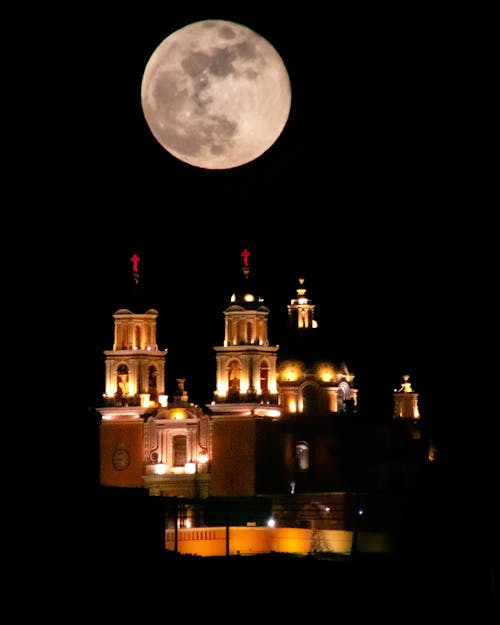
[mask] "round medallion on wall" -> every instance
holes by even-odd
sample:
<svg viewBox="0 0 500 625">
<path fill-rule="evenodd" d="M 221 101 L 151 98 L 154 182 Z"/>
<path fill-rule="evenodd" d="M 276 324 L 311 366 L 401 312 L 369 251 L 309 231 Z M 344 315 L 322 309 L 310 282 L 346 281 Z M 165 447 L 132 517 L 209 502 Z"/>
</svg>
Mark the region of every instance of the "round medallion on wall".
<svg viewBox="0 0 500 625">
<path fill-rule="evenodd" d="M 130 455 L 127 449 L 123 448 L 118 448 L 120 449 L 115 450 L 112 457 L 112 463 L 113 467 L 117 470 L 123 470 L 127 468 L 130 464 Z"/>
</svg>

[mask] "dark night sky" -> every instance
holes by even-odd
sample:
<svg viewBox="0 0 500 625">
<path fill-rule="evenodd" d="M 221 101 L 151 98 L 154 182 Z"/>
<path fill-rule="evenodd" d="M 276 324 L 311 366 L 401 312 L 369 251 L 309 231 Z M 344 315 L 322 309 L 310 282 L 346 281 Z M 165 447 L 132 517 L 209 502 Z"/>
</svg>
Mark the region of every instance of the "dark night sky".
<svg viewBox="0 0 500 625">
<path fill-rule="evenodd" d="M 212 347 L 223 342 L 223 312 L 241 267 L 240 251 L 246 246 L 251 252 L 250 267 L 270 310 L 270 343 L 277 343 L 279 319 L 286 319 L 286 305 L 294 295 L 298 277 L 304 277 L 333 362 L 344 360 L 357 377 L 361 403 L 374 410 L 391 410 L 392 390 L 407 372 L 421 396 L 420 409 L 439 428 L 446 422 L 444 393 L 456 356 L 454 321 L 464 267 L 463 234 L 454 199 L 462 194 L 454 165 L 453 119 L 449 115 L 449 82 L 453 73 L 452 55 L 443 34 L 444 15 L 411 6 L 327 8 L 318 2 L 289 9 L 281 15 L 270 15 L 264 6 L 245 8 L 245 3 L 205 3 L 203 9 L 144 2 L 90 9 L 82 17 L 86 39 L 86 95 L 88 100 L 86 133 L 85 214 L 80 225 L 84 249 L 84 295 L 87 329 L 88 405 L 97 404 L 104 385 L 104 350 L 113 347 L 113 313 L 120 307 L 131 307 L 127 298 L 133 252 L 140 256 L 141 287 L 158 312 L 158 344 L 168 348 L 166 389 L 172 393 L 176 377 L 185 377 L 191 400 L 201 404 L 210 402 L 215 383 L 215 357 Z M 182 163 L 165 151 L 151 134 L 141 111 L 140 90 L 143 71 L 152 52 L 168 34 L 194 21 L 216 18 L 240 22 L 264 36 L 279 52 L 290 74 L 293 102 L 288 123 L 276 143 L 257 160 L 233 170 L 207 171 Z"/>
<path fill-rule="evenodd" d="M 241 271 L 241 249 L 249 248 L 251 272 L 270 311 L 269 338 L 276 345 L 298 277 L 304 277 L 323 335 L 323 351 L 334 363 L 344 360 L 356 377 L 360 409 L 390 420 L 393 390 L 406 372 L 420 395 L 420 413 L 437 436 L 443 454 L 430 485 L 436 503 L 437 535 L 461 561 L 454 571 L 463 578 L 462 556 L 472 537 L 477 543 L 472 551 L 489 554 L 496 531 L 494 494 L 499 490 L 491 467 L 498 465 L 491 386 L 486 385 L 488 354 L 493 348 L 484 296 L 498 280 L 487 283 L 491 269 L 491 202 L 481 197 L 482 183 L 473 168 L 481 153 L 468 147 L 480 121 L 473 111 L 471 94 L 478 93 L 471 53 L 473 25 L 454 8 L 397 3 L 284 3 L 284 10 L 272 3 L 233 2 L 192 5 L 188 3 L 152 2 L 72 4 L 73 15 L 56 20 L 73 44 L 75 68 L 65 72 L 77 77 L 75 101 L 85 101 L 85 118 L 68 120 L 68 141 L 75 145 L 75 125 L 82 139 L 67 158 L 69 171 L 77 174 L 76 194 L 57 171 L 51 174 L 64 192 L 67 221 L 57 217 L 58 264 L 64 273 L 59 321 L 68 315 L 70 337 L 56 346 L 67 361 L 73 402 L 81 387 L 74 385 L 69 348 L 82 349 L 85 372 L 85 426 L 77 431 L 87 460 L 82 472 L 97 482 L 97 423 L 86 407 L 98 407 L 104 387 L 104 350 L 113 348 L 113 313 L 124 306 L 136 311 L 131 294 L 131 254 L 139 254 L 143 302 L 159 310 L 157 344 L 166 349 L 166 384 L 169 395 L 174 391 L 176 378 L 185 377 L 190 400 L 202 405 L 211 401 L 215 383 L 215 346 L 223 342 L 224 310 Z M 181 163 L 162 148 L 150 132 L 141 110 L 140 89 L 144 68 L 155 48 L 173 31 L 201 19 L 225 19 L 241 23 L 265 37 L 281 55 L 291 77 L 292 99 L 290 118 L 277 142 L 257 160 L 232 170 L 208 171 Z M 77 291 L 72 316 L 65 297 Z M 65 405 L 65 423 L 76 422 Z M 43 266 L 47 238 L 37 264 Z"/>
</svg>

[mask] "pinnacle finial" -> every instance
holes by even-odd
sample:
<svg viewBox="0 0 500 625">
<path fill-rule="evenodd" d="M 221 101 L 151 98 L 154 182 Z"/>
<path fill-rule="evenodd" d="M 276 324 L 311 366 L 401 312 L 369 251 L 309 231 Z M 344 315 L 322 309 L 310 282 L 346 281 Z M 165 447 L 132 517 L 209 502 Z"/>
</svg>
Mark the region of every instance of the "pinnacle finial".
<svg viewBox="0 0 500 625">
<path fill-rule="evenodd" d="M 140 258 L 135 252 L 130 259 L 131 263 L 132 261 L 132 266 L 134 283 L 136 284 L 138 283 L 139 277 L 138 264 L 141 259 Z"/>
<path fill-rule="evenodd" d="M 246 248 L 242 251 L 241 255 L 243 258 L 244 266 L 248 267 L 249 263 L 248 264 L 248 259 L 251 254 Z"/>
</svg>

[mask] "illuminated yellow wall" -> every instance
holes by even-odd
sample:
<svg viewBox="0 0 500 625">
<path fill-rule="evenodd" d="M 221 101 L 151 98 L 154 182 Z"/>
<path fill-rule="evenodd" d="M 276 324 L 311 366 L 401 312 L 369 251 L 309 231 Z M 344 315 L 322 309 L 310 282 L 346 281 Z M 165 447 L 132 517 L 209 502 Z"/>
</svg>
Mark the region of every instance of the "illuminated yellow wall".
<svg viewBox="0 0 500 625">
<path fill-rule="evenodd" d="M 311 544 L 311 538 L 312 532 L 310 529 L 294 528 L 274 528 L 273 550 L 282 553 L 300 553 L 304 554 L 309 552 Z"/>
<path fill-rule="evenodd" d="M 121 422 L 103 421 L 100 425 L 100 483 L 104 486 L 135 487 L 142 487 L 143 459 L 143 420 L 138 420 Z M 126 450 L 122 453 L 116 454 L 119 450 Z"/>
<path fill-rule="evenodd" d="M 229 536 L 230 554 L 239 553 L 245 555 L 264 553 L 270 553 L 273 549 L 273 535 L 272 528 L 264 527 L 231 527 Z"/>
<path fill-rule="evenodd" d="M 246 527 L 229 527 L 229 555 L 254 555 L 273 552 L 303 554 L 310 553 L 314 548 L 317 535 L 313 529 L 291 528 Z M 202 527 L 204 528 L 179 529 L 177 533 L 177 553 L 204 556 L 226 556 L 227 542 L 227 529 L 223 527 Z M 350 554 L 352 544 L 352 532 L 343 530 L 321 530 L 321 543 L 327 546 L 329 551 L 342 554 Z M 364 546 L 364 551 L 380 552 L 388 548 L 388 539 L 383 535 L 374 533 L 363 538 L 360 544 Z M 166 549 L 175 551 L 175 530 L 167 530 L 166 535 Z"/>
<path fill-rule="evenodd" d="M 204 528 L 184 529 L 179 529 L 177 535 L 177 552 L 183 554 L 187 554 L 203 556 L 221 556 L 226 555 L 226 527 L 202 527 Z M 167 550 L 175 551 L 175 530 L 167 530 L 165 545 Z"/>
</svg>

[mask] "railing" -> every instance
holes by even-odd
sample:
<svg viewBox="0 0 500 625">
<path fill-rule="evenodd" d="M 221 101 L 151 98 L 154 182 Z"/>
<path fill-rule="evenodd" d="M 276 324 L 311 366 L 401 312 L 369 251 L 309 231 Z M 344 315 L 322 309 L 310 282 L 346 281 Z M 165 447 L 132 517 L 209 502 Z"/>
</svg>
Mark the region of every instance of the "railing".
<svg viewBox="0 0 500 625">
<path fill-rule="evenodd" d="M 226 396 L 222 397 L 215 397 L 215 404 L 228 403 L 258 403 L 264 406 L 269 405 L 278 405 L 278 401 L 279 397 L 278 394 L 272 394 L 268 393 L 259 395 L 256 393 L 249 392 L 245 393 L 239 392 L 241 393 L 230 393 Z"/>
<path fill-rule="evenodd" d="M 120 396 L 116 395 L 112 397 L 108 396 L 104 398 L 104 407 L 125 407 L 130 406 L 132 407 L 141 405 L 141 399 L 139 393 L 134 395 L 126 396 Z"/>
</svg>

